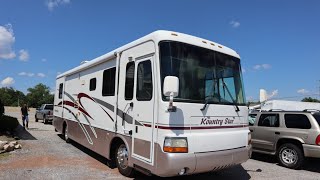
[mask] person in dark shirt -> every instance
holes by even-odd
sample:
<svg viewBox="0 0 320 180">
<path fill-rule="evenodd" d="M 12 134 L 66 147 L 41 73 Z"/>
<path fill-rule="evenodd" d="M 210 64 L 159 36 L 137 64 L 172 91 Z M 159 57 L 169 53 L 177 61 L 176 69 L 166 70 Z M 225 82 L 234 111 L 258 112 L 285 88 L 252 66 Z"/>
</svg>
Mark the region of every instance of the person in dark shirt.
<svg viewBox="0 0 320 180">
<path fill-rule="evenodd" d="M 28 121 L 29 121 L 28 117 L 28 113 L 29 109 L 25 103 L 22 108 L 21 106 L 21 112 L 23 125 L 24 129 L 26 125 L 27 129 L 28 127 Z"/>
<path fill-rule="evenodd" d="M 4 114 L 5 110 L 4 111 L 4 106 L 0 98 L 0 117 Z"/>
</svg>

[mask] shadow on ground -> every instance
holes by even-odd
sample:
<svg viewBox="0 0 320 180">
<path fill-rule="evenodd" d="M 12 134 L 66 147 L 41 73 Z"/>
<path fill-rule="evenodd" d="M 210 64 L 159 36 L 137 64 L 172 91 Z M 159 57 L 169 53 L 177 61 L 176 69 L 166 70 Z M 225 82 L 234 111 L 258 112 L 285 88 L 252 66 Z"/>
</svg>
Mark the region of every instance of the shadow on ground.
<svg viewBox="0 0 320 180">
<path fill-rule="evenodd" d="M 28 132 L 28 130 L 24 129 L 24 127 L 19 124 L 17 128 L 15 130 L 14 136 L 21 140 L 38 140 Z M 36 129 L 38 128 L 30 128 L 29 130 Z"/>
<path fill-rule="evenodd" d="M 320 173 L 320 159 L 314 158 L 306 158 L 302 167 L 300 170 L 303 170 L 313 172 Z M 278 161 L 276 157 L 276 156 L 269 155 L 256 153 L 253 153 L 251 159 L 252 159 L 269 163 L 275 164 L 279 166 Z"/>
</svg>

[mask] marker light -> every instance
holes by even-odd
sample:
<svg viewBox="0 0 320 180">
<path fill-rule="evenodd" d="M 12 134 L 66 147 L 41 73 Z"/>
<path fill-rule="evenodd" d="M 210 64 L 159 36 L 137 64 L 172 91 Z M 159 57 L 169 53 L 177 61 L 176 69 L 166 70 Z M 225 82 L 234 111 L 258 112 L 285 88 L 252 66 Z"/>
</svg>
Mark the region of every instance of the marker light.
<svg viewBox="0 0 320 180">
<path fill-rule="evenodd" d="M 171 35 L 176 36 L 177 36 L 179 35 L 175 33 L 171 33 Z"/>
<path fill-rule="evenodd" d="M 163 148 L 164 152 L 177 153 L 187 153 L 188 151 L 188 147 L 187 138 L 185 137 L 166 137 L 164 142 L 164 146 Z"/>
<path fill-rule="evenodd" d="M 316 140 L 315 144 L 320 146 L 320 135 L 318 135 L 316 139 Z"/>
</svg>

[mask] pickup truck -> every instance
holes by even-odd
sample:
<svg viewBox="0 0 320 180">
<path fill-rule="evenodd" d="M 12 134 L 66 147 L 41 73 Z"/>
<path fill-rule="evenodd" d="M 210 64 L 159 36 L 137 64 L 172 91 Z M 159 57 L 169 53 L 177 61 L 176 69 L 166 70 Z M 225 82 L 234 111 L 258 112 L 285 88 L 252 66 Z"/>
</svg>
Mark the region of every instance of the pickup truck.
<svg viewBox="0 0 320 180">
<path fill-rule="evenodd" d="M 53 104 L 41 104 L 43 105 L 39 108 L 37 108 L 37 110 L 35 114 L 35 121 L 38 122 L 39 120 L 43 120 L 44 125 L 45 124 L 49 122 L 50 120 L 52 123 L 53 117 Z"/>
</svg>

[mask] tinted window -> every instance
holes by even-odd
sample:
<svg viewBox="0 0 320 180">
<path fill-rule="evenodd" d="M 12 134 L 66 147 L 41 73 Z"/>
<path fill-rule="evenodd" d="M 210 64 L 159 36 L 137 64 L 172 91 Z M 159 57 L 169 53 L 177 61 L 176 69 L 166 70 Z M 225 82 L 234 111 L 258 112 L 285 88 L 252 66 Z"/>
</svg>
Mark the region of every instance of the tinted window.
<svg viewBox="0 0 320 180">
<path fill-rule="evenodd" d="M 102 96 L 114 96 L 115 94 L 115 76 L 116 68 L 114 67 L 115 68 L 108 69 L 103 72 L 103 83 L 102 92 Z"/>
<path fill-rule="evenodd" d="M 260 118 L 259 119 L 258 126 L 271 127 L 279 127 L 279 115 L 277 114 L 261 114 Z"/>
<path fill-rule="evenodd" d="M 137 86 L 136 97 L 138 101 L 148 101 L 152 99 L 153 90 L 152 77 L 151 61 L 143 61 L 145 62 L 141 62 L 138 64 L 137 73 Z"/>
<path fill-rule="evenodd" d="M 46 105 L 44 109 L 49 110 L 53 110 L 53 105 Z"/>
<path fill-rule="evenodd" d="M 255 122 L 257 114 L 249 114 L 248 119 L 250 127 L 251 126 L 253 126 Z"/>
<path fill-rule="evenodd" d="M 96 78 L 92 78 L 91 80 L 90 78 L 90 85 L 89 89 L 90 91 L 94 91 L 96 88 Z"/>
<path fill-rule="evenodd" d="M 310 129 L 311 127 L 311 125 L 307 116 L 302 114 L 285 114 L 285 123 L 287 128 L 291 128 L 304 129 Z"/>
<path fill-rule="evenodd" d="M 313 118 L 315 118 L 319 125 L 320 127 L 320 113 L 316 113 L 312 115 L 315 117 Z"/>
<path fill-rule="evenodd" d="M 62 82 L 59 86 L 59 99 L 62 99 L 63 89 L 63 84 Z"/>
<path fill-rule="evenodd" d="M 132 100 L 133 98 L 134 82 L 134 74 L 135 66 L 134 62 L 129 62 L 126 67 L 126 71 L 125 88 L 125 100 Z"/>
</svg>

